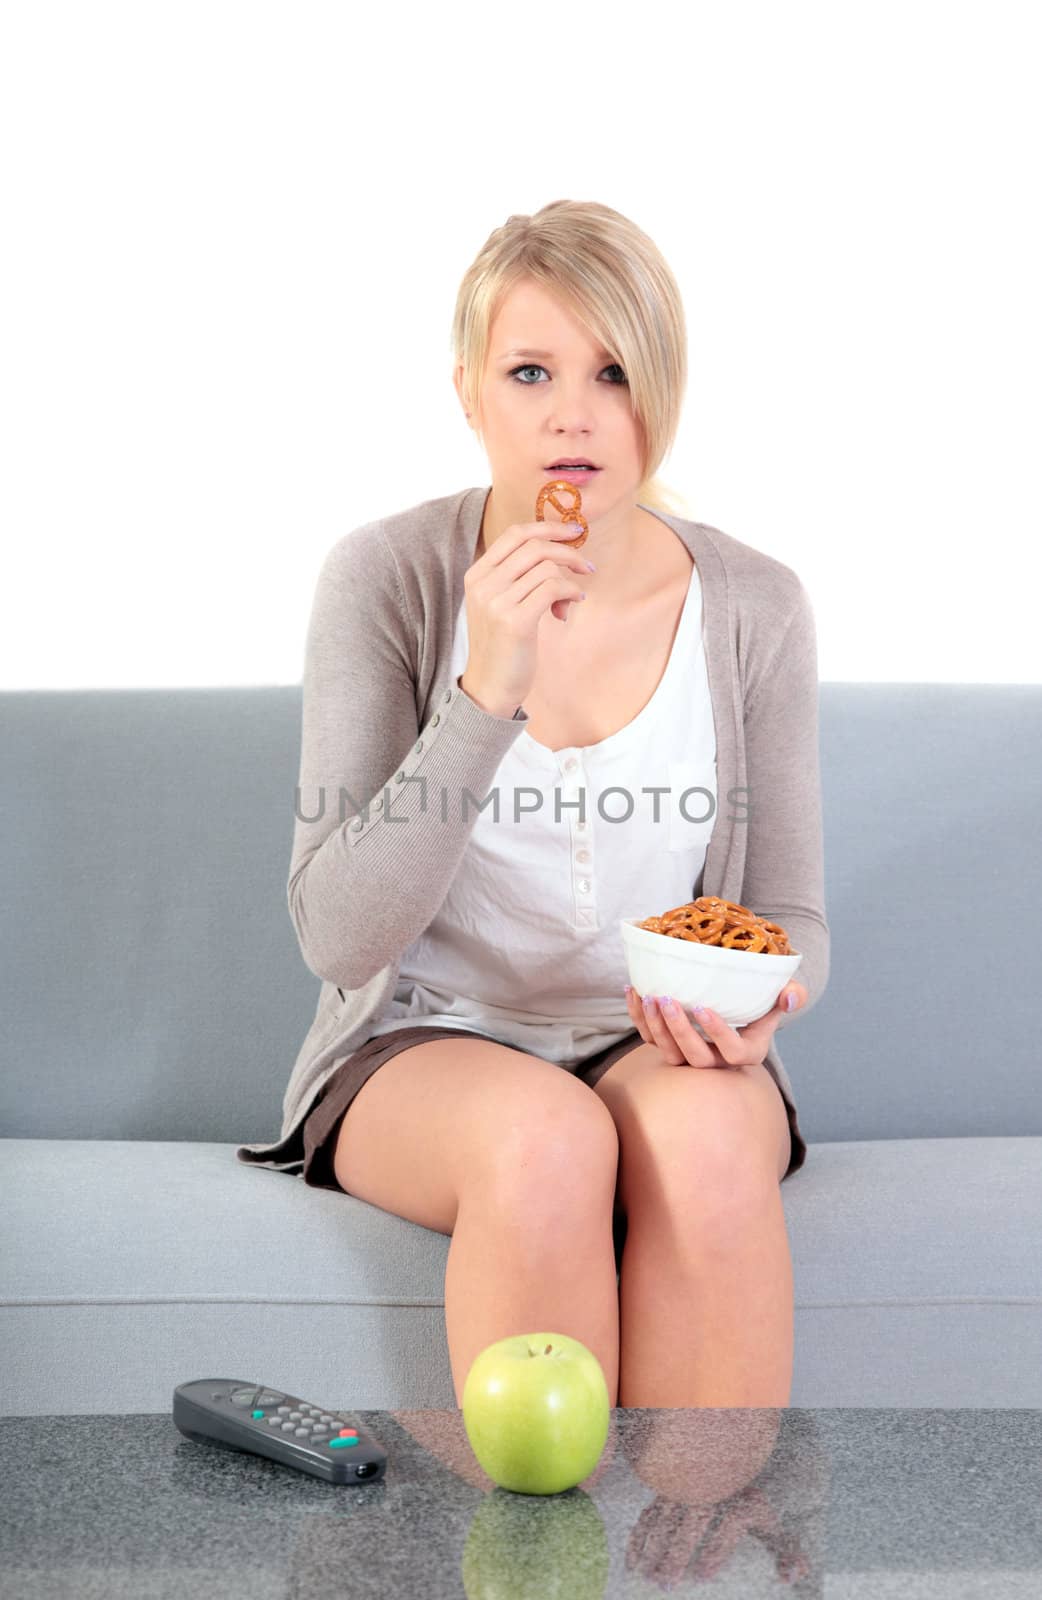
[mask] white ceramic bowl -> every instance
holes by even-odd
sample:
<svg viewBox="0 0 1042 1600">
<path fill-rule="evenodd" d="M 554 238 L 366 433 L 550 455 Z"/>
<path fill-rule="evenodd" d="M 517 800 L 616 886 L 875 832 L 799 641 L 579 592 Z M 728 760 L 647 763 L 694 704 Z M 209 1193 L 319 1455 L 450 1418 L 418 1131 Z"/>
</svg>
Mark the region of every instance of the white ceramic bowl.
<svg viewBox="0 0 1042 1600">
<path fill-rule="evenodd" d="M 639 998 L 647 994 L 669 995 L 686 1008 L 701 1003 L 714 1011 L 729 1025 L 735 1028 L 756 1020 L 772 1008 L 785 984 L 794 976 L 802 961 L 802 954 L 783 956 L 729 949 L 677 938 L 636 927 L 643 917 L 622 919 L 620 924 L 629 978 Z"/>
</svg>

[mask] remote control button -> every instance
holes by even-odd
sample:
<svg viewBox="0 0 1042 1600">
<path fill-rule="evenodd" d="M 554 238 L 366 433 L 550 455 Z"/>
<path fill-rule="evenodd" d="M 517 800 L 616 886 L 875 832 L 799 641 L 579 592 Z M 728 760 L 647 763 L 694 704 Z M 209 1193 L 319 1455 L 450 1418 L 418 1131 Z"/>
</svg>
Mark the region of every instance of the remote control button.
<svg viewBox="0 0 1042 1600">
<path fill-rule="evenodd" d="M 333 1449 L 351 1447 L 360 1443 L 359 1437 L 340 1436 L 329 1441 L 329 1447 Z"/>
<path fill-rule="evenodd" d="M 258 1390 L 256 1386 L 249 1388 L 240 1388 L 233 1391 L 229 1397 L 232 1404 L 241 1407 L 253 1407 Z"/>
<path fill-rule="evenodd" d="M 290 1407 L 286 1405 L 280 1405 L 278 1408 L 278 1415 L 289 1415 Z"/>
<path fill-rule="evenodd" d="M 262 1406 L 271 1406 L 286 1398 L 283 1394 L 267 1389 L 258 1395 L 255 1404 Z"/>
<path fill-rule="evenodd" d="M 310 1430 L 305 1427 L 300 1427 L 295 1430 L 295 1436 L 307 1438 L 310 1437 Z"/>
</svg>

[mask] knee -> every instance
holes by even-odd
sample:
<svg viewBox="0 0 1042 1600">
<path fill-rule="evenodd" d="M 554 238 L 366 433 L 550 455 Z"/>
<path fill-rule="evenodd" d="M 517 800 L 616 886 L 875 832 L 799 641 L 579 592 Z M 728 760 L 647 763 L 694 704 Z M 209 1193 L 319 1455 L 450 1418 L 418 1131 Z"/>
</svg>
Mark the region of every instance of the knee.
<svg viewBox="0 0 1042 1600">
<path fill-rule="evenodd" d="M 643 1205 L 657 1206 L 693 1227 L 705 1228 L 707 1238 L 724 1244 L 732 1232 L 760 1216 L 765 1200 L 777 1199 L 777 1177 L 766 1186 L 753 1125 L 736 1099 L 722 1097 L 717 1103 L 703 1105 L 701 1115 L 643 1126 L 640 1140 L 627 1138 L 622 1159 L 626 1167 L 626 1202 L 635 1211 Z"/>
<path fill-rule="evenodd" d="M 589 1213 L 599 1218 L 612 1215 L 619 1161 L 619 1142 L 616 1126 L 605 1104 L 591 1094 L 583 1097 L 561 1096 L 556 1102 L 529 1106 L 526 1116 L 514 1120 L 504 1132 L 498 1153 L 497 1174 L 499 1185 L 534 1220 L 545 1217 L 548 1226 Z"/>
</svg>

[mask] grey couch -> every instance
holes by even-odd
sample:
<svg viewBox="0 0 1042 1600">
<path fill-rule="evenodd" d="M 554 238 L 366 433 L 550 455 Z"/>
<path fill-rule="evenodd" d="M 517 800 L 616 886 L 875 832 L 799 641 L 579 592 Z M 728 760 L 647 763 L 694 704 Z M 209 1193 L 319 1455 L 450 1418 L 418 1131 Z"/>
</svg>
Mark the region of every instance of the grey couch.
<svg viewBox="0 0 1042 1600">
<path fill-rule="evenodd" d="M 361 1202 L 234 1159 L 237 1144 L 277 1137 L 283 1089 L 320 988 L 299 955 L 284 896 L 300 734 L 300 688 L 16 693 L 1 694 L 3 789 L 0 1411 L 4 1414 L 168 1412 L 176 1383 L 203 1375 L 250 1377 L 356 1409 L 455 1405 L 444 1326 L 443 1282 L 449 1239 Z M 782 1185 L 796 1283 L 794 1405 L 1042 1407 L 1042 1070 L 1038 1030 L 1042 687 L 823 684 L 820 690 L 827 898 L 834 947 L 830 987 L 814 1013 L 781 1036 L 810 1152 L 805 1167 Z"/>
</svg>

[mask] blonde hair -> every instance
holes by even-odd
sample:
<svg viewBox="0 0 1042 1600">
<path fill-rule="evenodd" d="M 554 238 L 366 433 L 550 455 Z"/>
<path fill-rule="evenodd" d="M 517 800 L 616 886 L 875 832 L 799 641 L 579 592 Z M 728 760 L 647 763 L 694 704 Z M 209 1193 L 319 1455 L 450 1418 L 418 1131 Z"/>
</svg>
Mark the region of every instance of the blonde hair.
<svg viewBox="0 0 1042 1600">
<path fill-rule="evenodd" d="M 685 518 L 692 514 L 685 498 L 655 475 L 675 440 L 687 379 L 687 330 L 677 282 L 654 242 L 639 227 L 614 209 L 595 202 L 556 200 L 531 216 L 514 214 L 488 238 L 464 276 L 457 296 L 451 335 L 454 363 L 463 365 L 463 390 L 477 404 L 488 353 L 490 329 L 500 305 L 514 284 L 524 278 L 535 280 L 565 302 L 622 366 L 628 380 L 632 410 L 641 425 L 645 451 L 637 502 Z"/>
</svg>

